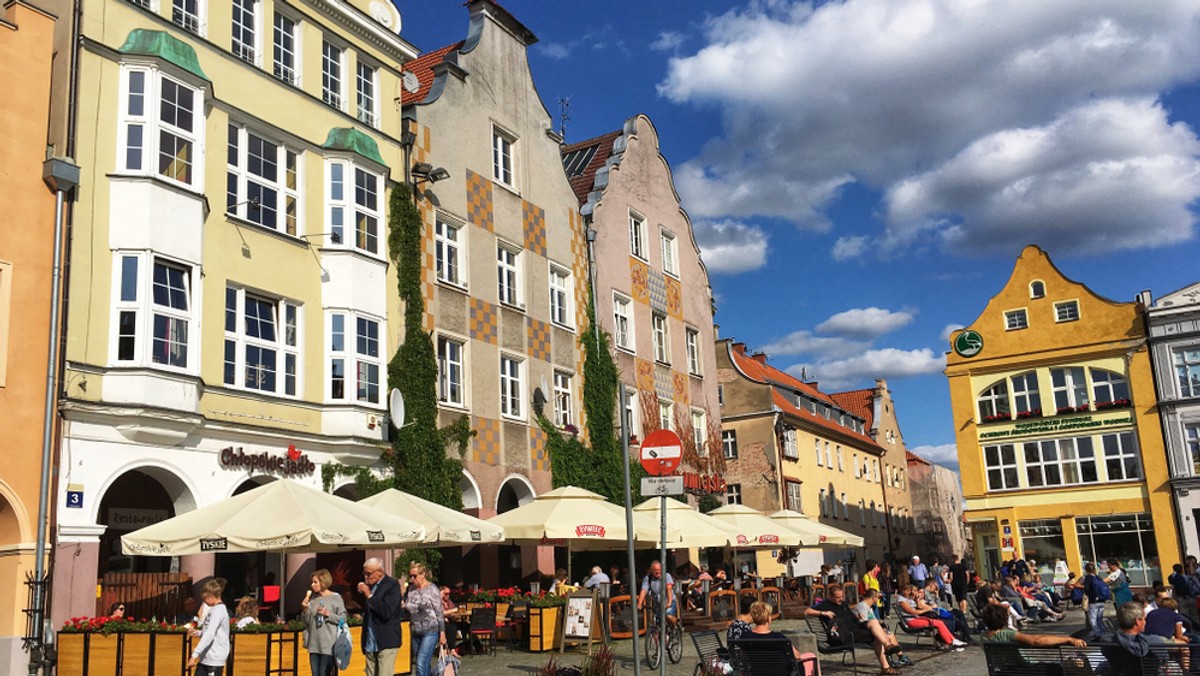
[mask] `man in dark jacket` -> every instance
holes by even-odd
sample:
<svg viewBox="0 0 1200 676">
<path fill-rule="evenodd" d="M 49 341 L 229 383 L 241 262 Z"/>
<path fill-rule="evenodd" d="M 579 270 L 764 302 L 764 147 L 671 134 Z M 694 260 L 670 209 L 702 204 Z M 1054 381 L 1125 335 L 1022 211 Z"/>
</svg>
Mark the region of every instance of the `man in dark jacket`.
<svg viewBox="0 0 1200 676">
<path fill-rule="evenodd" d="M 361 646 L 366 661 L 365 676 L 392 676 L 395 672 L 395 664 L 402 640 L 401 635 L 402 603 L 399 583 L 383 572 L 383 562 L 377 558 L 369 558 L 363 564 L 363 582 L 359 583 L 358 590 L 365 598 L 364 606 L 365 610 Z"/>
</svg>

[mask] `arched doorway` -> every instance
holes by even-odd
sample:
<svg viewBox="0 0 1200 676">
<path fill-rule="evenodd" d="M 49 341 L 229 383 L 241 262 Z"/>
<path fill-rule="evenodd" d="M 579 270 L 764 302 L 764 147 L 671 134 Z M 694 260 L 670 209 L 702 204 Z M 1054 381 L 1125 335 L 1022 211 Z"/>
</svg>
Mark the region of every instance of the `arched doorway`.
<svg viewBox="0 0 1200 676">
<path fill-rule="evenodd" d="M 97 574 L 101 577 L 108 573 L 155 573 L 170 572 L 173 561 L 172 557 L 127 556 L 122 553 L 120 539 L 123 535 L 194 509 L 195 501 L 190 491 L 177 476 L 166 470 L 155 467 L 144 467 L 124 472 L 110 484 L 99 504 L 98 523 L 107 527 L 100 540 L 100 549 Z"/>
<path fill-rule="evenodd" d="M 536 548 L 532 546 L 505 545 L 498 548 L 498 566 L 500 573 L 500 585 L 506 587 L 525 583 L 523 572 L 527 560 Z M 521 475 L 513 474 L 505 479 L 496 497 L 496 514 L 502 514 L 532 501 L 537 495 L 528 479 Z"/>
<path fill-rule="evenodd" d="M 482 500 L 479 487 L 472 476 L 464 469 L 460 478 L 459 485 L 462 498 L 463 508 L 464 512 L 474 516 L 478 516 L 482 505 Z"/>
</svg>

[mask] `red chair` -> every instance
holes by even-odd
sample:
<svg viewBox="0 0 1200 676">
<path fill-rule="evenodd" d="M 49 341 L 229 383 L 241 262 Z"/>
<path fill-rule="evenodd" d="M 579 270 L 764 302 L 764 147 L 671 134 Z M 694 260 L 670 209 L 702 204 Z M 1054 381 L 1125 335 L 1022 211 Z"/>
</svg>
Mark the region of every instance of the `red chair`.
<svg viewBox="0 0 1200 676">
<path fill-rule="evenodd" d="M 267 585 L 262 588 L 260 595 L 260 604 L 258 610 L 261 618 L 263 611 L 268 611 L 272 609 L 278 609 L 281 592 L 281 585 Z"/>
</svg>

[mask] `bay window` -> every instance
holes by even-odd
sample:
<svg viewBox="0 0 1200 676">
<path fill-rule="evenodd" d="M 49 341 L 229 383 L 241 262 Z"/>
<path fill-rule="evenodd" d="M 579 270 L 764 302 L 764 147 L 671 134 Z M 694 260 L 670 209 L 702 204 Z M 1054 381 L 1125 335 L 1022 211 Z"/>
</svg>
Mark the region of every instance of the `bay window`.
<svg viewBox="0 0 1200 676">
<path fill-rule="evenodd" d="M 328 396 L 332 401 L 357 402 L 377 405 L 381 403 L 381 382 L 383 346 L 381 342 L 383 334 L 383 320 L 348 311 L 330 311 L 328 315 L 329 343 L 329 381 Z"/>
<path fill-rule="evenodd" d="M 197 368 L 196 360 L 191 357 L 192 340 L 195 333 L 195 274 L 191 266 L 155 256 L 147 252 L 118 252 L 114 257 L 113 330 L 111 358 L 115 364 L 154 365 L 195 372 Z"/>
<path fill-rule="evenodd" d="M 202 90 L 163 74 L 153 67 L 127 66 L 122 70 L 123 84 L 121 135 L 120 170 L 130 173 L 151 174 L 196 190 L 201 189 L 203 172 L 195 170 L 196 164 L 202 157 L 204 119 Z"/>
<path fill-rule="evenodd" d="M 327 174 L 326 215 L 332 243 L 376 256 L 380 255 L 380 224 L 382 220 L 382 175 L 357 164 L 349 159 L 332 159 L 326 163 Z M 353 231 L 348 231 L 352 223 Z"/>
</svg>

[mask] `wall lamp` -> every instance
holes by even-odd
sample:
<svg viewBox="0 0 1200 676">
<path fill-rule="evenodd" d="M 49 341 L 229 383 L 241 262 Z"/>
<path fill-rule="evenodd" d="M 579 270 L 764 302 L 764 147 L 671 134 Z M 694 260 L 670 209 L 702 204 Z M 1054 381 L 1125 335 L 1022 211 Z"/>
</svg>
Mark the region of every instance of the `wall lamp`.
<svg viewBox="0 0 1200 676">
<path fill-rule="evenodd" d="M 412 166 L 411 173 L 414 184 L 426 181 L 432 183 L 449 178 L 450 176 L 449 172 L 443 167 L 435 167 L 431 164 L 426 162 L 419 162 Z"/>
</svg>

